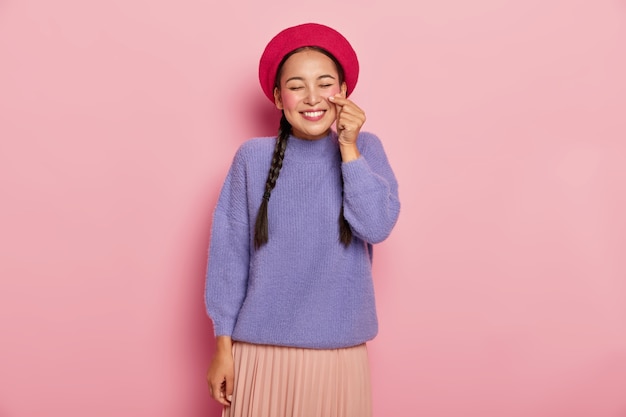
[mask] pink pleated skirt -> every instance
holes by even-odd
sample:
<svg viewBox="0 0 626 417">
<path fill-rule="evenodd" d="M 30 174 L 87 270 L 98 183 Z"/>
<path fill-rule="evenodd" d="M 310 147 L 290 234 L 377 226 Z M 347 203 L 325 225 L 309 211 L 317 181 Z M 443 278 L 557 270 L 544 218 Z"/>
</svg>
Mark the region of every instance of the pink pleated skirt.
<svg viewBox="0 0 626 417">
<path fill-rule="evenodd" d="M 233 397 L 231 406 L 224 408 L 223 417 L 371 417 L 372 413 L 369 361 L 365 343 L 355 347 L 327 350 L 307 349 L 253 344 L 234 342 L 233 349 L 235 368 L 235 377 Z"/>
</svg>

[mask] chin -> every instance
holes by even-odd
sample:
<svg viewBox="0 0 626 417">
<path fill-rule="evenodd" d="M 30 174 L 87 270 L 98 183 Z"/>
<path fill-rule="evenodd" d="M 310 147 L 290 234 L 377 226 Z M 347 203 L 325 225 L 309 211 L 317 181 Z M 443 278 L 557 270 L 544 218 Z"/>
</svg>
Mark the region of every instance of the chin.
<svg viewBox="0 0 626 417">
<path fill-rule="evenodd" d="M 329 129 L 323 131 L 317 132 L 306 132 L 305 134 L 309 139 L 314 140 L 320 139 L 326 137 L 330 131 L 329 132 Z"/>
</svg>

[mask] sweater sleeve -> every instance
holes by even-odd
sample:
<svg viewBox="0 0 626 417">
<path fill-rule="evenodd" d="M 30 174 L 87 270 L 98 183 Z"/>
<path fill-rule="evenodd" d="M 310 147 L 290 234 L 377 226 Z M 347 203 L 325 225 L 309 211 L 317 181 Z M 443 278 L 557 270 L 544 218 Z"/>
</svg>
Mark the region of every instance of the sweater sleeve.
<svg viewBox="0 0 626 417">
<path fill-rule="evenodd" d="M 344 183 L 344 216 L 351 226 L 353 233 L 360 238 L 369 243 L 378 243 L 387 238 L 394 226 L 399 216 L 400 205 L 398 193 L 398 184 L 383 148 L 381 141 L 374 134 L 364 132 L 360 134 L 357 144 L 362 155 L 355 160 L 342 163 L 342 172 Z"/>
<path fill-rule="evenodd" d="M 216 336 L 231 336 L 233 332 L 241 306 L 245 297 L 248 277 L 249 254 L 250 250 L 249 223 L 247 212 L 245 158 L 241 148 L 235 156 L 222 188 L 213 216 L 205 289 L 205 302 L 208 314 L 212 320 Z"/>
</svg>

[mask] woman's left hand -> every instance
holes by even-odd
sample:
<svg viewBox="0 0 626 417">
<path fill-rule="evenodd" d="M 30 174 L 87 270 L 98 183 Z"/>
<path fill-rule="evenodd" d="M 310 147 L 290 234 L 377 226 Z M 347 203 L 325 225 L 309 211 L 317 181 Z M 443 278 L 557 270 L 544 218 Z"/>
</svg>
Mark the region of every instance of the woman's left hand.
<svg viewBox="0 0 626 417">
<path fill-rule="evenodd" d="M 339 145 L 355 145 L 357 140 L 358 134 L 366 119 L 364 111 L 357 106 L 354 102 L 346 98 L 343 98 L 341 94 L 337 94 L 337 95 L 329 97 L 329 100 L 336 105 L 337 116 L 336 125 L 338 136 Z"/>
</svg>

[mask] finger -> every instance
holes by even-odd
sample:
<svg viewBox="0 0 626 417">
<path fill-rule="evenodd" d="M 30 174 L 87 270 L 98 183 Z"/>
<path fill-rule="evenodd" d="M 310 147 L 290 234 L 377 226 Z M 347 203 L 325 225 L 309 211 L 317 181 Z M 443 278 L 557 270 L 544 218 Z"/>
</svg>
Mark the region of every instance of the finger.
<svg viewBox="0 0 626 417">
<path fill-rule="evenodd" d="M 328 100 L 335 104 L 339 106 L 343 106 L 348 103 L 348 100 L 344 98 L 339 94 L 336 95 L 328 97 Z"/>
<path fill-rule="evenodd" d="M 338 94 L 339 95 L 331 96 L 327 99 L 333 103 L 339 106 L 344 107 L 351 107 L 355 109 L 355 110 L 359 112 L 363 112 L 363 110 L 358 107 L 354 102 L 349 99 L 345 98 Z"/>
<path fill-rule="evenodd" d="M 351 102 L 341 107 L 340 106 L 342 114 L 350 115 L 354 116 L 360 119 L 365 119 L 365 113 L 357 106 L 353 103 L 352 104 Z"/>
<path fill-rule="evenodd" d="M 222 389 L 222 384 L 221 382 L 213 381 L 210 388 L 211 397 L 215 400 L 221 404 L 227 406 L 231 404 L 226 400 L 224 393 Z"/>
<path fill-rule="evenodd" d="M 234 379 L 233 375 L 228 375 L 225 379 L 225 384 L 224 389 L 226 400 L 230 403 L 232 400 L 232 396 L 234 389 Z"/>
<path fill-rule="evenodd" d="M 337 113 L 335 121 L 336 123 L 337 129 L 339 129 L 341 130 L 345 128 L 344 123 L 345 123 L 343 114 L 342 113 L 341 107 L 337 107 Z"/>
<path fill-rule="evenodd" d="M 347 114 L 343 114 L 338 120 L 337 126 L 341 129 L 354 130 L 360 129 L 363 124 L 363 120 L 359 117 Z"/>
<path fill-rule="evenodd" d="M 338 126 L 343 125 L 347 126 L 348 125 L 354 125 L 360 128 L 364 124 L 365 120 L 365 115 L 358 113 L 352 113 L 348 111 L 344 110 L 337 116 Z"/>
<path fill-rule="evenodd" d="M 219 398 L 220 388 L 219 384 L 218 384 L 214 382 L 210 382 L 210 386 L 209 388 L 211 397 L 215 400 L 219 401 L 220 397 Z"/>
<path fill-rule="evenodd" d="M 364 119 L 363 115 L 359 113 L 354 113 L 349 111 L 344 108 L 344 109 L 339 115 L 341 119 L 344 119 L 351 122 L 359 122 Z"/>
</svg>

